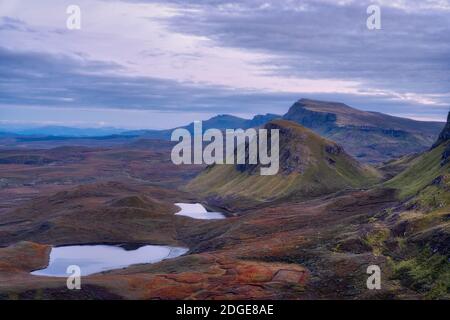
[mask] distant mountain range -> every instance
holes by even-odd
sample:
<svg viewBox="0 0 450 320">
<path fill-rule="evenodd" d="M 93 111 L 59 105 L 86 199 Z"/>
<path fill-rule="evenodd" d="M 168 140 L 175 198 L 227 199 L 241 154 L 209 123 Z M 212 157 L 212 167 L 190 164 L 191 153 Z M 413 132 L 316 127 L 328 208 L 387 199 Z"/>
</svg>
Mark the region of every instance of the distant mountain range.
<svg viewBox="0 0 450 320">
<path fill-rule="evenodd" d="M 349 154 L 362 162 L 375 164 L 384 162 L 407 154 L 423 152 L 431 146 L 444 126 L 444 122 L 419 121 L 387 115 L 382 113 L 364 111 L 353 108 L 342 103 L 321 101 L 306 99 L 301 99 L 292 105 L 288 112 L 284 115 L 269 114 L 256 116 L 249 120 L 230 115 L 219 115 L 203 122 L 203 129 L 206 130 L 210 128 L 229 129 L 257 127 L 277 118 L 293 121 L 321 135 L 342 145 Z M 156 139 L 169 139 L 173 129 L 160 131 L 154 130 L 128 131 L 122 134 L 139 135 Z M 183 127 L 193 132 L 193 124 Z"/>
<path fill-rule="evenodd" d="M 271 114 L 257 115 L 251 119 L 245 119 L 231 115 L 222 114 L 203 121 L 203 131 L 212 128 L 223 129 L 244 129 L 261 126 L 275 119 L 283 119 L 295 122 L 314 131 L 320 135 L 336 142 L 343 146 L 346 152 L 362 162 L 374 164 L 385 162 L 393 158 L 397 158 L 407 154 L 423 152 L 431 146 L 444 126 L 444 122 L 417 121 L 388 115 L 376 112 L 369 112 L 356 109 L 342 103 L 305 99 L 301 99 L 290 107 L 289 111 L 284 115 Z M 115 139 L 122 137 L 139 137 L 153 139 L 169 140 L 173 129 L 161 130 L 137 130 L 125 131 L 115 128 L 75 128 L 55 126 L 48 126 L 40 128 L 13 130 L 14 134 L 30 136 L 71 137 L 93 137 L 110 136 Z M 8 136 L 7 129 L 0 127 L 0 137 Z M 193 132 L 193 123 L 181 127 Z"/>
<path fill-rule="evenodd" d="M 283 116 L 274 114 L 257 115 L 250 119 L 246 119 L 230 115 L 222 114 L 224 115 L 218 115 L 211 118 L 202 122 L 202 127 L 204 131 L 213 128 L 221 130 L 230 129 L 235 129 L 240 128 L 244 129 L 261 126 L 270 121 L 277 118 L 281 118 Z M 147 138 L 160 139 L 170 139 L 172 131 L 176 128 L 172 129 L 162 130 L 144 130 L 126 131 L 121 134 L 128 135 L 137 135 L 142 136 Z M 188 125 L 184 126 L 178 128 L 184 128 L 188 130 L 193 134 L 193 122 Z"/>
</svg>

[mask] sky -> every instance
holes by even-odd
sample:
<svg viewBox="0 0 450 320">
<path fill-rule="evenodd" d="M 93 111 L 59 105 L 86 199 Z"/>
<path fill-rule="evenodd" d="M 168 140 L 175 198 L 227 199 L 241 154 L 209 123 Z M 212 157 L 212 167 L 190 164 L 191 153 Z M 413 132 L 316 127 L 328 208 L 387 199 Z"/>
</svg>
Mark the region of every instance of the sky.
<svg viewBox="0 0 450 320">
<path fill-rule="evenodd" d="M 377 1 L 347 0 L 163 0 L 38 0 L 0 0 L 0 125 L 60 125 L 86 127 L 152 128 L 156 129 L 169 128 L 221 114 L 231 114 L 248 118 L 256 114 L 274 113 L 283 114 L 297 99 L 306 98 L 343 102 L 356 108 L 416 119 L 444 121 L 450 105 L 450 0 L 381 0 Z M 366 25 L 367 7 L 373 3 L 380 7 L 381 29 L 369 30 Z M 69 5 L 77 5 L 81 11 L 81 30 L 71 30 L 65 25 L 69 16 L 66 11 Z"/>
</svg>

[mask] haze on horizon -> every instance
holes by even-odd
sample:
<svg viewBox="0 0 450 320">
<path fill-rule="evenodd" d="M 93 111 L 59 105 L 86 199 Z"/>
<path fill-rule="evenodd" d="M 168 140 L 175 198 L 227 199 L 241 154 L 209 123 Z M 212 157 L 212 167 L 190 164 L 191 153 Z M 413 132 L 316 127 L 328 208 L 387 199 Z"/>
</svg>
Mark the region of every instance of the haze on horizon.
<svg viewBox="0 0 450 320">
<path fill-rule="evenodd" d="M 128 128 L 168 128 L 226 113 L 248 118 L 255 114 L 270 113 L 285 113 L 291 104 L 300 97 L 342 102 L 357 108 L 417 119 L 444 121 L 450 104 L 450 0 L 375 1 L 289 0 L 224 0 L 74 0 L 67 1 L 45 0 L 38 1 L 2 0 L 0 6 L 0 125 L 60 125 L 85 127 L 100 126 Z M 382 30 L 370 30 L 366 28 L 367 6 L 377 3 L 381 9 Z M 66 8 L 73 3 L 81 8 L 81 30 L 66 29 Z"/>
</svg>

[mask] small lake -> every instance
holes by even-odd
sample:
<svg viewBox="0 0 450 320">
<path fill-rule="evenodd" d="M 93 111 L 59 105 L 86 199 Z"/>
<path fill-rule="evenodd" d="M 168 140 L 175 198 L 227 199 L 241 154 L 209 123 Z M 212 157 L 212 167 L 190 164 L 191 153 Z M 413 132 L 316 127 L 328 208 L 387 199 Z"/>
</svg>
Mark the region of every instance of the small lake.
<svg viewBox="0 0 450 320">
<path fill-rule="evenodd" d="M 47 268 L 31 272 L 33 275 L 63 277 L 70 276 L 66 272 L 68 266 L 73 265 L 78 265 L 81 269 L 81 275 L 85 276 L 104 271 L 124 268 L 134 264 L 151 263 L 155 263 L 163 260 L 177 257 L 186 253 L 189 249 L 178 247 L 152 245 L 148 245 L 140 247 L 134 250 L 126 250 L 122 247 L 111 245 L 75 245 L 71 246 L 54 247 L 51 251 L 49 264 Z"/>
<path fill-rule="evenodd" d="M 190 217 L 196 219 L 203 219 L 207 220 L 216 219 L 224 219 L 226 218 L 222 213 L 218 212 L 211 212 L 207 211 L 205 207 L 202 205 L 198 203 L 191 204 L 189 203 L 175 203 L 175 205 L 179 207 L 181 210 L 175 214 Z"/>
</svg>

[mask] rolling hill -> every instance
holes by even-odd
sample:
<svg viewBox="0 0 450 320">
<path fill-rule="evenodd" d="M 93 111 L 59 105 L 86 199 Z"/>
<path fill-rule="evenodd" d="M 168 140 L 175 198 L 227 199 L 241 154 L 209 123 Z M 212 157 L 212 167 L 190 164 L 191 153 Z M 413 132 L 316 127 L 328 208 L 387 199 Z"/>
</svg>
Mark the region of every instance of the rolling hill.
<svg viewBox="0 0 450 320">
<path fill-rule="evenodd" d="M 322 195 L 349 188 L 357 188 L 366 186 L 377 181 L 378 173 L 372 168 L 361 164 L 348 155 L 339 145 L 316 134 L 312 131 L 293 122 L 282 120 L 274 120 L 265 125 L 264 129 L 280 129 L 280 169 L 277 175 L 269 176 L 263 176 L 259 175 L 258 165 L 213 165 L 208 168 L 187 186 L 190 191 L 206 195 L 210 197 L 236 199 L 244 203 L 271 201 L 284 198 L 304 199 Z"/>
</svg>

